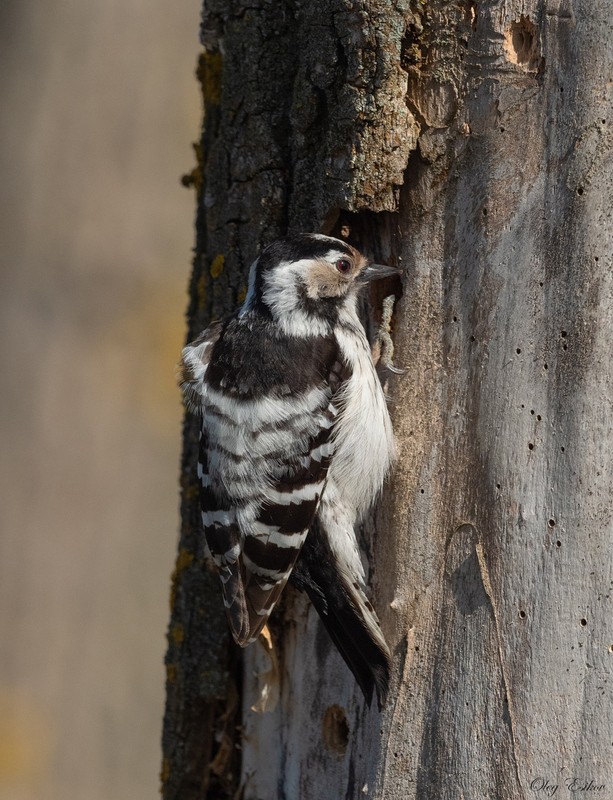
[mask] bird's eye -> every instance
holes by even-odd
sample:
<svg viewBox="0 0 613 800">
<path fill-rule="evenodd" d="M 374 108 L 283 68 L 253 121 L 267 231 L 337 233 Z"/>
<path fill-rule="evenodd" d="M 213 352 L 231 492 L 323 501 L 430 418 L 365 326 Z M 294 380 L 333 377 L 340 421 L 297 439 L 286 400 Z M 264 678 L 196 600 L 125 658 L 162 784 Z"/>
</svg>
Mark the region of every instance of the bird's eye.
<svg viewBox="0 0 613 800">
<path fill-rule="evenodd" d="M 337 260 L 335 265 L 337 270 L 342 274 L 346 274 L 351 271 L 352 264 L 348 259 L 342 258 Z"/>
</svg>

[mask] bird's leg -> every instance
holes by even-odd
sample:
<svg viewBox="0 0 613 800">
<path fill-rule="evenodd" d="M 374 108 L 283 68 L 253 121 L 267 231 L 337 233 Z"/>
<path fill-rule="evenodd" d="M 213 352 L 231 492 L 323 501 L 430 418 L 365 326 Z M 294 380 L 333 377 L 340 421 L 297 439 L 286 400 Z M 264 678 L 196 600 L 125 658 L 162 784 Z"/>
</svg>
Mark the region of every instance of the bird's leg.
<svg viewBox="0 0 613 800">
<path fill-rule="evenodd" d="M 391 334 L 391 322 L 396 298 L 395 295 L 389 295 L 383 299 L 382 306 L 381 320 L 376 333 L 372 348 L 372 356 L 381 379 L 384 380 L 386 370 L 395 374 L 401 374 L 405 371 L 393 365 L 394 346 Z"/>
</svg>

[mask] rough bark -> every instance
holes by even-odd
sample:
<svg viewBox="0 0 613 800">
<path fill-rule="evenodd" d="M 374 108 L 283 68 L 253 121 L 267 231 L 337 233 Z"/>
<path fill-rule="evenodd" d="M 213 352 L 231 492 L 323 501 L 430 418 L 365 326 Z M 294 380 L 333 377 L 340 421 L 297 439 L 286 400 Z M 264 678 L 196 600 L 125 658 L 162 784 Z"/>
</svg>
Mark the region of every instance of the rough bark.
<svg viewBox="0 0 613 800">
<path fill-rule="evenodd" d="M 273 712 L 253 713 L 271 663 L 262 648 L 250 648 L 239 663 L 228 642 L 213 580 L 204 570 L 194 507 L 192 425 L 187 423 L 183 483 L 184 522 L 169 650 L 169 701 L 165 727 L 165 798 L 229 797 L 239 785 L 245 798 L 524 798 L 553 792 L 568 798 L 581 787 L 600 797 L 613 790 L 611 475 L 611 114 L 612 28 L 605 0 L 476 2 L 271 4 L 208 3 L 204 16 L 204 81 L 207 103 L 190 332 L 239 301 L 249 263 L 260 246 L 289 228 L 347 233 L 369 253 L 405 266 L 404 293 L 394 315 L 395 360 L 407 370 L 388 386 L 401 456 L 376 514 L 364 528 L 364 545 L 372 570 L 373 597 L 395 655 L 391 700 L 382 715 L 365 707 L 352 679 L 304 598 L 290 592 L 273 628 L 278 661 L 278 704 Z"/>
</svg>

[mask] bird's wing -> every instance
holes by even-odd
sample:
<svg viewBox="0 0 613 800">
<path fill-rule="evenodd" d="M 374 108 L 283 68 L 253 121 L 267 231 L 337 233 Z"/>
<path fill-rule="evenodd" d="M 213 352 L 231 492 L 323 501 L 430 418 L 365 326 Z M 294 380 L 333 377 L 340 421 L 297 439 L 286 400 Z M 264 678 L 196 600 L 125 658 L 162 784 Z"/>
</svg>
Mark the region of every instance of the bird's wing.
<svg viewBox="0 0 613 800">
<path fill-rule="evenodd" d="M 208 327 L 192 342 L 183 349 L 182 358 L 179 364 L 179 385 L 184 395 L 186 404 L 190 411 L 200 413 L 203 398 L 206 392 L 206 375 L 210 362 L 214 346 L 219 339 L 225 324 L 218 321 L 213 323 Z"/>
<path fill-rule="evenodd" d="M 242 559 L 245 572 L 245 593 L 249 624 L 249 634 L 245 643 L 256 638 L 279 598 L 306 538 L 321 498 L 334 448 L 333 433 L 340 408 L 336 403 L 338 392 L 333 392 L 328 381 L 326 390 L 311 398 L 312 406 L 309 410 L 275 424 L 275 435 L 279 445 L 263 500 L 258 506 L 244 541 Z"/>
<path fill-rule="evenodd" d="M 200 502 L 202 523 L 208 548 L 218 569 L 223 591 L 224 604 L 228 612 L 232 611 L 232 629 L 244 633 L 249 629 L 239 559 L 241 547 L 241 536 L 236 517 L 236 511 L 226 493 L 213 491 L 209 474 L 209 440 L 206 427 L 206 416 L 208 385 L 207 372 L 211 362 L 215 345 L 219 340 L 226 325 L 222 322 L 215 322 L 206 329 L 192 342 L 184 348 L 179 366 L 179 385 L 183 392 L 188 409 L 203 416 L 198 452 L 197 475 L 200 486 Z"/>
<path fill-rule="evenodd" d="M 256 370 L 256 355 L 229 351 L 229 347 L 239 348 L 238 338 L 232 345 L 220 342 L 207 375 L 203 373 L 203 392 L 198 386 L 198 399 L 204 417 L 198 470 L 201 486 L 201 507 L 204 532 L 212 556 L 219 570 L 227 616 L 236 642 L 243 647 L 255 639 L 266 622 L 287 581 L 317 509 L 333 452 L 333 432 L 341 409 L 339 400 L 349 367 L 340 360 L 336 341 L 299 343 L 300 352 L 288 353 L 284 346 L 281 366 L 267 362 Z M 196 347 L 209 348 L 203 339 Z M 293 369 L 297 372 L 293 377 L 286 372 Z M 200 376 L 200 371 L 192 367 L 192 372 Z M 228 339 L 239 334 L 231 331 Z"/>
</svg>

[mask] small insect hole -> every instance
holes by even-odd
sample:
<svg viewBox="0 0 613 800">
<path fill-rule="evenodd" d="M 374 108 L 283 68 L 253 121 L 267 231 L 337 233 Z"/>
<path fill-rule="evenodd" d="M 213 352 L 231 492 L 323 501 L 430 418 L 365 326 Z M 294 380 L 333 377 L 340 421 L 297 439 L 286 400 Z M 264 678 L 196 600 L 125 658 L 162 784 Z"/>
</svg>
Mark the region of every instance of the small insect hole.
<svg viewBox="0 0 613 800">
<path fill-rule="evenodd" d="M 516 352 L 517 354 L 521 354 L 521 348 L 516 348 Z"/>
<path fill-rule="evenodd" d="M 560 540 L 558 540 L 556 541 L 556 545 L 559 549 L 562 545 L 562 544 Z"/>
<path fill-rule="evenodd" d="M 324 714 L 323 723 L 323 738 L 324 742 L 328 748 L 339 755 L 343 755 L 346 750 L 349 738 L 349 728 L 345 712 L 340 706 L 335 704 L 327 708 Z"/>
<path fill-rule="evenodd" d="M 587 625 L 587 620 L 584 618 L 583 617 L 580 621 L 580 625 L 583 627 L 586 627 Z"/>
<path fill-rule="evenodd" d="M 555 527 L 556 522 L 555 521 L 552 517 L 548 522 L 548 526 L 551 528 Z"/>
<path fill-rule="evenodd" d="M 560 449 L 563 454 L 565 451 L 565 447 L 563 446 L 562 445 Z"/>
<path fill-rule="evenodd" d="M 548 370 L 548 364 L 546 363 L 544 363 L 544 370 Z"/>
<path fill-rule="evenodd" d="M 577 194 L 580 196 L 584 194 L 584 190 L 583 187 L 578 187 L 577 190 Z"/>
<path fill-rule="evenodd" d="M 525 619 L 526 617 L 526 613 L 524 610 L 520 610 L 519 613 L 520 620 L 521 619 Z"/>
<path fill-rule="evenodd" d="M 534 409 L 531 409 L 530 414 L 534 416 L 535 412 Z"/>
<path fill-rule="evenodd" d="M 534 444 L 532 443 L 528 443 L 528 449 L 532 451 L 534 448 Z"/>
<path fill-rule="evenodd" d="M 539 414 L 537 414 L 536 417 L 537 421 L 541 421 L 542 419 L 541 415 Z"/>
</svg>

